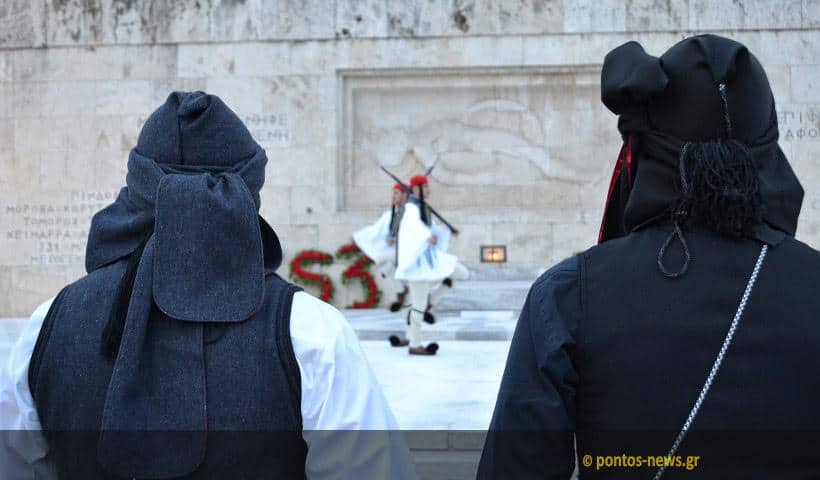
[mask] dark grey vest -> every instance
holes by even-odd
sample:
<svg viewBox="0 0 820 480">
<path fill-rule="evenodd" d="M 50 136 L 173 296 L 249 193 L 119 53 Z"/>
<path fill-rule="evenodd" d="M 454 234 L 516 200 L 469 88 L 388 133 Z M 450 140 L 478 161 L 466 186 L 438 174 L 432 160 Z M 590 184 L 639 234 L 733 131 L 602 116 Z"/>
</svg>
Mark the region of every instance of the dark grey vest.
<svg viewBox="0 0 820 480">
<path fill-rule="evenodd" d="M 678 279 L 665 279 L 657 267 L 657 253 L 672 227 L 651 227 L 591 248 L 580 256 L 581 313 L 578 324 L 575 363 L 580 379 L 577 395 L 577 445 L 579 455 L 666 455 L 701 389 L 725 337 L 762 245 L 754 240 L 735 240 L 707 231 L 686 231 L 692 258 L 687 274 Z M 820 253 L 788 236 L 778 245 L 770 248 L 731 345 L 703 406 L 678 454 L 702 457 L 698 467 L 689 472 L 682 468 L 668 469 L 662 478 L 820 478 L 820 405 L 820 293 Z M 581 478 L 653 478 L 655 468 L 582 469 Z M 668 265 L 676 265 L 682 260 L 676 243 L 667 256 Z"/>
<path fill-rule="evenodd" d="M 194 442 L 206 442 L 204 456 L 193 474 L 177 477 L 189 479 L 222 478 L 252 479 L 271 478 L 304 478 L 306 446 L 301 436 L 300 375 L 291 344 L 289 326 L 292 298 L 298 288 L 284 281 L 277 275 L 267 275 L 266 280 L 266 300 L 259 312 L 244 322 L 210 324 L 204 329 L 206 386 L 206 432 L 123 432 L 119 440 L 125 453 L 131 442 L 173 441 L 181 453 Z M 53 303 L 42 328 L 30 364 L 29 383 L 49 447 L 49 457 L 55 462 L 61 479 L 116 478 L 103 470 L 98 461 L 98 445 L 102 413 L 114 363 L 101 354 L 101 335 L 108 318 L 116 288 L 125 269 L 125 260 L 97 270 L 64 289 Z M 196 323 L 175 321 L 153 307 L 149 322 L 175 322 L 177 328 L 195 328 Z M 159 470 L 173 470 L 174 465 L 163 465 Z M 151 352 L 145 352 L 143 358 L 151 362 Z M 173 376 L 173 365 L 168 365 L 167 373 Z M 139 428 L 139 419 L 133 419 L 134 428 Z M 164 345 L 172 350 L 178 345 Z"/>
</svg>

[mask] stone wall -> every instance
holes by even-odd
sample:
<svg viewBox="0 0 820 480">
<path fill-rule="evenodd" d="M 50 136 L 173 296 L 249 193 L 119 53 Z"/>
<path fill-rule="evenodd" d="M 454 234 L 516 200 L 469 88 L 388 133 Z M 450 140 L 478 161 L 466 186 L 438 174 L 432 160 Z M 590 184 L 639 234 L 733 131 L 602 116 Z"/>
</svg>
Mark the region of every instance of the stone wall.
<svg viewBox="0 0 820 480">
<path fill-rule="evenodd" d="M 382 163 L 405 177 L 436 163 L 432 185 L 434 205 L 463 232 L 452 246 L 468 266 L 477 270 L 479 244 L 507 244 L 510 266 L 542 268 L 594 243 L 611 168 L 619 147 L 615 118 L 599 102 L 598 72 L 605 52 L 628 40 L 638 39 L 650 53 L 657 54 L 691 33 L 712 32 L 734 37 L 748 45 L 766 67 L 778 102 L 782 145 L 807 190 L 798 237 L 816 247 L 820 244 L 820 95 L 820 1 L 599 0 L 392 0 L 220 1 L 10 0 L 0 4 L 0 316 L 23 315 L 81 273 L 89 215 L 109 202 L 123 183 L 127 156 L 147 115 L 174 89 L 201 89 L 220 95 L 245 121 L 270 158 L 261 212 L 280 234 L 288 259 L 300 249 L 315 247 L 330 251 L 348 241 L 353 230 L 371 221 L 387 206 L 390 182 L 376 167 Z M 339 305 L 345 305 L 360 292 L 340 285 L 341 263 L 327 269 L 340 288 Z"/>
</svg>

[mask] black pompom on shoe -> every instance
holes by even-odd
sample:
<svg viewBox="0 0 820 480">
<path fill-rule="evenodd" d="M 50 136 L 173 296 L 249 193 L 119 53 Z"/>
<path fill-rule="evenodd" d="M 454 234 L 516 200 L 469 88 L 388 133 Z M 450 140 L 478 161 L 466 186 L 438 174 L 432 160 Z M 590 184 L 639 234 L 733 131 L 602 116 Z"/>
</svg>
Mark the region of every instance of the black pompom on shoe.
<svg viewBox="0 0 820 480">
<path fill-rule="evenodd" d="M 389 306 L 389 310 L 394 313 L 399 311 L 404 306 L 404 302 L 409 291 L 406 286 L 402 291 L 397 294 L 396 301 Z"/>
<path fill-rule="evenodd" d="M 401 339 L 397 336 L 396 335 L 392 335 L 389 337 L 389 341 L 392 347 L 403 347 L 409 345 L 409 340 L 405 339 Z"/>
<path fill-rule="evenodd" d="M 432 355 L 436 354 L 439 349 L 439 345 L 435 342 L 432 342 L 425 347 L 425 350 Z"/>
<path fill-rule="evenodd" d="M 445 278 L 442 282 L 442 284 L 449 288 L 452 288 L 453 283 L 452 279 L 448 277 L 449 278 Z"/>
</svg>

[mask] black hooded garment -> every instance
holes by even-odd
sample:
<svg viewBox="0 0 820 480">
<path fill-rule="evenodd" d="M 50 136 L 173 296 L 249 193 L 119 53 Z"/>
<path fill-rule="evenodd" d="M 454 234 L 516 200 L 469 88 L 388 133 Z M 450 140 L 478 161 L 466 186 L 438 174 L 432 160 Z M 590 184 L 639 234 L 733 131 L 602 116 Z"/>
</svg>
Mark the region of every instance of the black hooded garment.
<svg viewBox="0 0 820 480">
<path fill-rule="evenodd" d="M 666 455 L 684 424 L 715 361 L 764 245 L 766 254 L 729 349 L 689 431 L 677 451 L 680 464 L 667 468 L 661 478 L 820 478 L 820 317 L 820 253 L 793 238 L 804 192 L 779 147 L 774 101 L 762 66 L 742 44 L 721 37 L 705 35 L 685 39 L 657 59 L 632 41 L 608 53 L 602 71 L 602 101 L 617 115 L 624 142 L 608 194 L 598 245 L 549 269 L 532 286 L 517 325 L 480 464 L 478 478 L 569 479 L 578 461 L 580 478 L 654 478 L 658 456 Z"/>
<path fill-rule="evenodd" d="M 282 250 L 274 231 L 258 214 L 267 156 L 236 114 L 216 96 L 200 92 L 175 92 L 146 120 L 136 145 L 129 155 L 126 184 L 115 201 L 92 217 L 85 265 L 89 274 L 64 288 L 51 305 L 30 361 L 29 386 L 60 478 L 284 478 L 304 476 L 306 445 L 301 436 L 299 371 L 289 338 L 290 305 L 297 288 L 274 273 L 282 260 Z"/>
</svg>

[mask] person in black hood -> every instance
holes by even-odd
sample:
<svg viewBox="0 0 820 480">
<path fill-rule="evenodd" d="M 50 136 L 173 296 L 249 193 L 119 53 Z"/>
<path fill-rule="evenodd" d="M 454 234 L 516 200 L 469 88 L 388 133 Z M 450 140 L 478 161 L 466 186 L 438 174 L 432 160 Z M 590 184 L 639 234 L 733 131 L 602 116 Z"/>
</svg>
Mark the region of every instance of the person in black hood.
<svg viewBox="0 0 820 480">
<path fill-rule="evenodd" d="M 0 428 L 33 431 L 29 436 L 6 431 L 0 438 L 0 478 L 54 478 L 42 472 L 54 472 L 61 478 L 415 478 L 415 472 L 403 439 L 393 433 L 398 427 L 350 326 L 335 308 L 301 291 L 277 275 L 283 252 L 275 232 L 258 213 L 267 157 L 236 114 L 217 97 L 200 92 L 174 92 L 146 121 L 128 161 L 127 182 L 115 202 L 93 216 L 87 245 L 86 274 L 36 310 L 16 345 L 6 371 L 0 371 Z"/>
<path fill-rule="evenodd" d="M 647 54 L 637 42 L 626 43 L 606 55 L 601 76 L 602 102 L 617 115 L 623 143 L 608 192 L 598 245 L 551 268 L 533 284 L 517 325 L 480 464 L 478 478 L 569 479 L 578 458 L 579 478 L 819 478 L 820 386 L 820 302 L 815 290 L 820 281 L 820 254 L 794 238 L 804 191 L 779 147 L 774 100 L 763 68 L 747 48 L 734 40 L 703 34 L 679 42 L 659 58 Z"/>
</svg>

